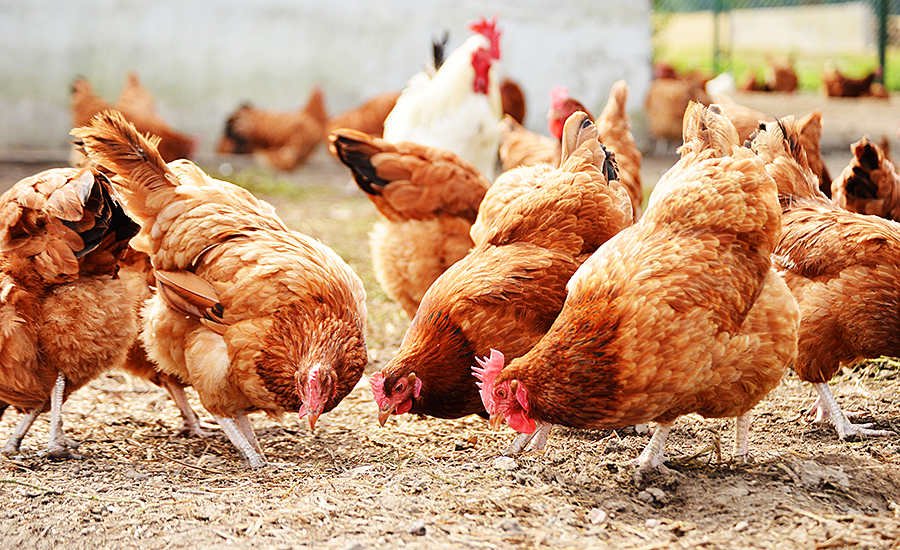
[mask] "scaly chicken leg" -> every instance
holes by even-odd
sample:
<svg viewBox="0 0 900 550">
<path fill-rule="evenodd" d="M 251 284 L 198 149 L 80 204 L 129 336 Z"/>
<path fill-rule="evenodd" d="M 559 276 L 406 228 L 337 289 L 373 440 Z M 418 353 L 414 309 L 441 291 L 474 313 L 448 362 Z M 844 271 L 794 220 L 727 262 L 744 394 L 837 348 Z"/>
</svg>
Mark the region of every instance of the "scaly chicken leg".
<svg viewBox="0 0 900 550">
<path fill-rule="evenodd" d="M 207 437 L 211 434 L 204 429 L 204 425 L 200 420 L 188 401 L 184 389 L 168 380 L 163 381 L 163 386 L 168 392 L 180 411 L 183 421 L 183 426 L 178 435 L 193 436 L 203 438 Z"/>
<path fill-rule="evenodd" d="M 827 383 L 815 383 L 814 386 L 819 394 L 818 406 L 820 414 L 823 419 L 829 419 L 836 429 L 841 440 L 845 440 L 849 438 L 870 437 L 885 436 L 896 435 L 893 431 L 883 430 L 869 429 L 872 423 L 856 424 L 851 423 L 836 401 Z"/>
<path fill-rule="evenodd" d="M 542 451 L 545 447 L 549 437 L 552 427 L 550 423 L 537 422 L 536 430 L 531 433 L 522 433 L 517 435 L 504 454 L 504 456 L 511 456 L 519 454 L 523 452 L 535 452 Z"/>
<path fill-rule="evenodd" d="M 244 456 L 247 460 L 251 468 L 256 469 L 266 466 L 266 461 L 256 449 L 254 445 L 244 434 L 238 426 L 234 418 L 217 417 L 216 419 L 223 431 L 231 442 Z"/>
<path fill-rule="evenodd" d="M 748 411 L 747 413 L 735 418 L 735 434 L 734 461 L 746 462 L 749 455 L 749 433 L 753 418 L 752 413 Z"/>
<path fill-rule="evenodd" d="M 25 414 L 15 428 L 13 433 L 3 448 L 0 453 L 7 456 L 15 455 L 19 452 L 22 441 L 41 411 L 43 407 L 38 407 Z"/>
<path fill-rule="evenodd" d="M 63 374 L 59 372 L 51 394 L 51 409 L 50 430 L 48 442 L 48 455 L 52 458 L 81 458 L 80 456 L 72 452 L 79 445 L 66 437 L 63 430 L 62 411 L 66 381 Z"/>
<path fill-rule="evenodd" d="M 665 443 L 671 428 L 671 424 L 665 424 L 659 423 L 655 428 L 651 440 L 639 456 L 634 462 L 636 469 L 634 476 L 636 482 L 640 482 L 643 474 L 655 470 L 661 473 L 667 473 L 671 471 L 663 465 L 666 460 L 665 452 Z"/>
<path fill-rule="evenodd" d="M 238 414 L 235 419 L 236 425 L 242 434 L 251 444 L 264 461 L 266 460 L 261 447 L 256 436 L 251 423 L 247 415 L 245 414 Z"/>
</svg>

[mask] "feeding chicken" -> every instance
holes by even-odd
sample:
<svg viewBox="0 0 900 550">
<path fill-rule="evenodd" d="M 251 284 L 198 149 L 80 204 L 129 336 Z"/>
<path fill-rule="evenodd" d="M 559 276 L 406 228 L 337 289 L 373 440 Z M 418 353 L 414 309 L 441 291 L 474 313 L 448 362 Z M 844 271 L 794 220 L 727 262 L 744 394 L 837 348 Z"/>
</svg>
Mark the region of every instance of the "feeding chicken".
<svg viewBox="0 0 900 550">
<path fill-rule="evenodd" d="M 880 218 L 846 211 L 832 203 L 819 191 L 815 178 L 808 167 L 799 137 L 803 130 L 800 123 L 789 117 L 778 122 L 768 123 L 754 139 L 752 146 L 767 163 L 766 168 L 777 184 L 783 210 L 781 237 L 774 251 L 773 261 L 799 303 L 801 315 L 797 357 L 794 368 L 801 380 L 812 383 L 819 396 L 810 412 L 818 422 L 831 422 L 841 439 L 892 434 L 886 430 L 871 429 L 869 424 L 853 424 L 837 403 L 827 383 L 845 366 L 850 366 L 862 359 L 900 354 L 900 224 Z"/>
<path fill-rule="evenodd" d="M 334 153 L 351 171 L 356 182 L 377 208 L 382 218 L 376 223 L 370 236 L 373 263 L 376 278 L 388 296 L 398 302 L 410 318 L 414 316 L 422 297 L 430 286 L 447 268 L 465 255 L 472 246 L 469 230 L 476 217 L 479 206 L 490 184 L 474 167 L 451 152 L 408 142 L 392 143 L 351 130 L 338 130 L 328 138 Z"/>
<path fill-rule="evenodd" d="M 886 98 L 888 95 L 883 85 L 875 81 L 883 74 L 880 68 L 868 73 L 863 78 L 851 78 L 841 73 L 833 63 L 827 62 L 822 78 L 826 93 L 830 97 L 864 97 L 868 96 Z"/>
<path fill-rule="evenodd" d="M 884 151 L 865 137 L 851 146 L 854 157 L 831 186 L 832 198 L 837 205 L 853 212 L 874 215 L 900 222 L 900 179 L 893 164 Z"/>
<path fill-rule="evenodd" d="M 139 227 L 127 217 L 111 193 L 112 189 L 105 176 L 87 169 L 50 169 L 20 181 L 0 197 L 0 409 L 11 406 L 25 413 L 1 452 L 15 455 L 36 417 L 49 408 L 51 414 L 48 453 L 53 458 L 71 457 L 77 445 L 63 434 L 62 409 L 65 399 L 107 369 L 121 365 L 138 332 L 136 313 L 137 299 L 131 295 L 124 280 L 116 276 L 121 258 Z"/>
<path fill-rule="evenodd" d="M 325 109 L 323 92 L 318 88 L 314 88 L 307 102 L 298 112 L 278 112 L 259 109 L 248 103 L 243 104 L 226 119 L 223 135 L 216 148 L 217 152 L 227 154 L 254 154 L 261 162 L 278 170 L 287 171 L 293 170 L 304 163 L 323 139 L 328 117 Z"/>
<path fill-rule="evenodd" d="M 567 300 L 552 327 L 530 351 L 506 364 L 500 345 L 475 370 L 484 404 L 494 425 L 506 422 L 521 434 L 511 450 L 542 448 L 553 424 L 584 428 L 607 429 L 654 421 L 658 425 L 648 446 L 637 460 L 637 474 L 664 467 L 664 443 L 676 418 L 694 412 L 707 417 L 737 417 L 736 456 L 746 457 L 750 420 L 749 411 L 778 383 L 795 356 L 799 313 L 787 287 L 771 267 L 770 256 L 779 233 L 780 212 L 775 186 L 761 162 L 749 149 L 741 147 L 734 127 L 717 106 L 707 108 L 692 103 L 686 114 L 681 159 L 658 182 L 643 218 L 601 246 L 569 280 Z"/>
<path fill-rule="evenodd" d="M 494 20 L 481 20 L 469 26 L 474 34 L 448 56 L 433 74 L 419 73 L 410 80 L 384 123 L 384 139 L 394 143 L 406 141 L 452 151 L 471 164 L 489 180 L 493 180 L 496 168 L 502 110 L 497 65 L 500 55 L 500 33 Z"/>
<path fill-rule="evenodd" d="M 395 357 L 370 379 L 382 424 L 393 414 L 415 413 L 444 418 L 455 418 L 484 411 L 469 369 L 476 355 L 486 353 L 492 342 L 502 342 L 512 356 L 524 354 L 551 325 L 565 298 L 565 285 L 580 263 L 605 241 L 632 223 L 632 210 L 627 191 L 618 183 L 614 159 L 597 140 L 597 129 L 585 113 L 576 113 L 567 122 L 559 168 L 543 165 L 515 169 L 500 176 L 486 194 L 471 232 L 474 243 L 472 251 L 442 274 L 427 291 Z"/>
<path fill-rule="evenodd" d="M 247 414 L 259 410 L 275 416 L 292 410 L 308 418 L 312 429 L 320 415 L 334 408 L 357 384 L 367 362 L 365 339 L 365 294 L 361 280 L 328 246 L 286 227 L 270 205 L 237 186 L 211 178 L 188 160 L 165 164 L 156 149 L 157 139 L 143 136 L 117 112 L 105 112 L 95 118 L 91 126 L 72 130 L 92 162 L 115 174 L 113 181 L 129 212 L 142 226 L 131 246 L 150 255 L 158 290 L 144 308 L 143 342 L 149 356 L 162 371 L 191 384 L 229 439 L 255 469 L 266 463 Z"/>
<path fill-rule="evenodd" d="M 381 137 L 384 130 L 384 121 L 395 105 L 400 93 L 396 92 L 387 92 L 373 97 L 357 107 L 329 119 L 327 125 L 327 131 L 331 132 L 338 129 L 346 128 L 356 130 L 377 137 Z"/>
<path fill-rule="evenodd" d="M 120 101 L 125 98 L 125 103 L 117 107 L 129 121 L 133 123 L 140 131 L 150 133 L 159 137 L 161 141 L 159 147 L 160 153 L 166 161 L 192 157 L 196 147 L 196 141 L 193 137 L 176 131 L 163 121 L 156 112 L 146 112 L 147 98 L 140 99 L 142 92 L 129 91 L 130 83 L 127 83 Z M 73 126 L 82 126 L 88 124 L 93 116 L 100 112 L 114 108 L 94 92 L 89 82 L 83 78 L 78 78 L 73 82 L 71 90 L 71 108 L 73 119 Z M 74 166 L 80 166 L 84 158 L 74 149 L 71 160 Z"/>
</svg>

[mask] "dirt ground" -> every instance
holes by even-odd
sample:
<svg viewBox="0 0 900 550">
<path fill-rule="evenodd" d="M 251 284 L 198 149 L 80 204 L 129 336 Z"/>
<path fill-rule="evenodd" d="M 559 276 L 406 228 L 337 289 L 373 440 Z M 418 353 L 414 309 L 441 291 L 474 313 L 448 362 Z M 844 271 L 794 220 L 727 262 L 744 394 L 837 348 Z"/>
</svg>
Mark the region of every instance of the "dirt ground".
<svg viewBox="0 0 900 550">
<path fill-rule="evenodd" d="M 40 455 L 47 436 L 47 418 L 38 419 L 18 458 L 0 460 L 0 548 L 99 547 L 307 547 L 349 549 L 392 546 L 489 548 L 522 547 L 586 548 L 751 547 L 897 547 L 900 536 L 900 436 L 841 444 L 831 427 L 808 424 L 800 415 L 813 399 L 812 389 L 791 375 L 758 407 L 751 437 L 751 463 L 732 464 L 733 422 L 686 417 L 678 421 L 667 446 L 674 474 L 635 485 L 630 464 L 650 437 L 629 431 L 596 432 L 556 429 L 545 453 L 497 460 L 512 437 L 511 431 L 491 432 L 479 417 L 450 421 L 402 416 L 380 428 L 366 378 L 336 410 L 322 417 L 314 435 L 293 415 L 278 423 L 260 415 L 252 419 L 272 467 L 251 472 L 219 431 L 205 440 L 173 437 L 181 421 L 164 391 L 119 373 L 109 373 L 72 397 L 65 407 L 68 434 L 81 442 L 82 460 L 51 462 Z M 407 322 L 400 309 L 386 298 L 372 277 L 367 235 L 376 212 L 339 167 L 320 152 L 311 165 L 291 176 L 273 176 L 257 168 L 209 162 L 205 164 L 272 201 L 288 224 L 323 240 L 349 261 L 365 281 L 369 296 L 369 374 L 385 363 L 398 346 Z M 833 381 L 838 402 L 879 427 L 900 432 L 900 363 L 883 361 L 860 366 Z M 43 165 L 0 165 L 0 190 Z M 674 159 L 650 158 L 645 164 L 645 181 L 651 185 Z M 6 438 L 18 418 L 13 412 L 0 421 L 0 438 Z M 842 154 L 827 159 L 836 174 L 848 158 Z"/>
</svg>

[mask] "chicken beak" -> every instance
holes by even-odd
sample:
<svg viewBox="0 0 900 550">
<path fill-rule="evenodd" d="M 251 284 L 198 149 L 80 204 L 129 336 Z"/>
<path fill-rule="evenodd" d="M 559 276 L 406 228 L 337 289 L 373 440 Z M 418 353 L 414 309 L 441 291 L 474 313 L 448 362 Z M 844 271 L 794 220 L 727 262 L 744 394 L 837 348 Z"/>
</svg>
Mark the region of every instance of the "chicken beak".
<svg viewBox="0 0 900 550">
<path fill-rule="evenodd" d="M 315 426 L 319 417 L 319 413 L 309 413 L 307 416 L 311 432 L 315 432 Z"/>
<path fill-rule="evenodd" d="M 505 422 L 505 417 L 500 414 L 495 414 L 490 416 L 489 423 L 492 430 L 496 430 L 500 429 Z"/>
<path fill-rule="evenodd" d="M 388 419 L 393 413 L 395 411 L 396 405 L 392 405 L 386 409 L 382 409 L 379 411 L 379 415 L 378 419 L 381 426 L 383 427 L 386 423 Z"/>
</svg>

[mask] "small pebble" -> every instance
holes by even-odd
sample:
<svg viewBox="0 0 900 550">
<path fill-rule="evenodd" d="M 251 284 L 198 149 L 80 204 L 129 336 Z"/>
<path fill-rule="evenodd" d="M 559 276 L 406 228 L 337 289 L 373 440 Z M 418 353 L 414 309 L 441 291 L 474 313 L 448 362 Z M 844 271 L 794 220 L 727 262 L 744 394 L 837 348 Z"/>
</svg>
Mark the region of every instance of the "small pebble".
<svg viewBox="0 0 900 550">
<path fill-rule="evenodd" d="M 504 456 L 499 456 L 494 460 L 493 465 L 494 468 L 506 471 L 510 471 L 515 470 L 518 466 L 517 462 L 513 458 Z"/>
<path fill-rule="evenodd" d="M 749 527 L 749 523 L 746 521 L 741 521 L 736 524 L 735 525 L 733 529 L 737 532 L 741 532 L 745 530 Z"/>
<path fill-rule="evenodd" d="M 598 508 L 592 508 L 588 514 L 588 518 L 591 523 L 596 525 L 604 523 L 608 519 L 608 515 L 606 511 L 602 509 Z"/>
<path fill-rule="evenodd" d="M 424 521 L 419 520 L 413 523 L 410 527 L 408 531 L 411 535 L 418 536 L 424 536 L 426 533 L 426 527 Z"/>
<path fill-rule="evenodd" d="M 653 528 L 657 527 L 661 524 L 660 520 L 654 518 L 650 518 L 645 521 L 645 526 L 649 528 Z"/>
<path fill-rule="evenodd" d="M 650 487 L 638 493 L 638 499 L 647 503 L 654 503 L 663 504 L 668 501 L 668 497 L 664 490 L 654 487 Z"/>
<path fill-rule="evenodd" d="M 519 524 L 515 519 L 507 519 L 500 523 L 500 528 L 504 531 L 508 533 L 515 534 L 520 534 L 524 532 L 522 528 Z"/>
</svg>

